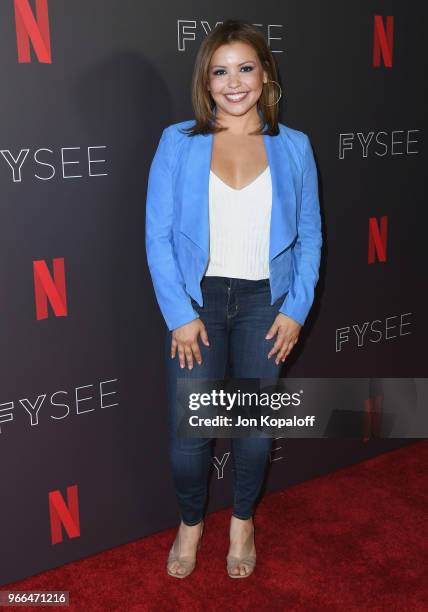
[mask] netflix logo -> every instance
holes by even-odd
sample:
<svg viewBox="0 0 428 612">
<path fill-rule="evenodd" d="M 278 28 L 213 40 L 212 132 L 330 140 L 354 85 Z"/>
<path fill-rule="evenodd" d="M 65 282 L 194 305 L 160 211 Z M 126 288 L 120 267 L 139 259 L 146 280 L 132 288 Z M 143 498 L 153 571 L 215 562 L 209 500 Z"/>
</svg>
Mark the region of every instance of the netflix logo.
<svg viewBox="0 0 428 612">
<path fill-rule="evenodd" d="M 29 0 L 13 0 L 14 9 L 17 47 L 17 57 L 19 63 L 28 63 L 32 62 L 30 49 L 32 48 L 39 63 L 51 64 L 52 60 L 50 31 L 48 9 L 48 0 L 34 0 L 35 12 L 30 4 Z"/>
<path fill-rule="evenodd" d="M 79 501 L 78 503 L 78 485 L 67 486 L 67 502 L 64 498 L 62 494 L 59 490 L 53 490 L 48 493 L 48 502 L 51 532 L 51 544 L 57 544 L 63 542 L 63 534 L 62 527 L 63 527 L 69 539 L 80 537 Z"/>
<path fill-rule="evenodd" d="M 374 18 L 373 53 L 373 67 L 378 68 L 382 66 L 389 68 L 392 68 L 393 62 L 393 47 L 394 25 L 394 16 L 388 16 L 384 19 L 381 15 L 375 15 Z"/>
<path fill-rule="evenodd" d="M 48 299 L 55 316 L 67 316 L 67 310 L 64 258 L 55 258 L 53 261 L 53 278 L 48 268 L 45 260 L 37 260 L 33 262 L 35 303 L 36 309 L 36 319 L 39 320 L 48 318 Z"/>
<path fill-rule="evenodd" d="M 380 218 L 379 222 L 375 217 L 369 217 L 368 232 L 368 263 L 373 265 L 376 261 L 383 262 L 387 262 L 387 227 L 388 217 L 385 215 Z"/>
</svg>

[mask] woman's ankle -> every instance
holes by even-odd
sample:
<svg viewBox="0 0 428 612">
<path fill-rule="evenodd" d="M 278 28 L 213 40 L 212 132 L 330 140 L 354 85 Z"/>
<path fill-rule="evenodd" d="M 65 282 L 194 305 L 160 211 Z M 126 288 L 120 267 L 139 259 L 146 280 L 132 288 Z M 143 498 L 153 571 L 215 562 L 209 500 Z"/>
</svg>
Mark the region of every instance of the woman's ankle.
<svg viewBox="0 0 428 612">
<path fill-rule="evenodd" d="M 198 530 L 201 528 L 203 521 L 203 519 L 197 523 L 193 524 L 188 524 L 181 520 L 180 525 L 180 527 L 183 527 L 191 530 L 193 529 Z"/>
</svg>

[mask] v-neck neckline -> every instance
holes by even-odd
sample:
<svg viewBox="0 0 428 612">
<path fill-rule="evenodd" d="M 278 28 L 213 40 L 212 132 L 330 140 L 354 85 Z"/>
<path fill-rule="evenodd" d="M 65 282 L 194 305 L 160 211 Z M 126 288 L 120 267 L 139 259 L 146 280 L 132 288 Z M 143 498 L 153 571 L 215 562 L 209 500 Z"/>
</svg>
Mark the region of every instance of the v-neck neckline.
<svg viewBox="0 0 428 612">
<path fill-rule="evenodd" d="M 210 169 L 210 173 L 224 185 L 229 189 L 232 191 L 237 192 L 241 192 L 245 190 L 253 185 L 268 171 L 269 167 L 269 165 L 267 165 L 265 169 L 254 179 L 248 184 L 241 188 L 240 189 L 232 187 L 223 180 L 215 173 Z"/>
</svg>

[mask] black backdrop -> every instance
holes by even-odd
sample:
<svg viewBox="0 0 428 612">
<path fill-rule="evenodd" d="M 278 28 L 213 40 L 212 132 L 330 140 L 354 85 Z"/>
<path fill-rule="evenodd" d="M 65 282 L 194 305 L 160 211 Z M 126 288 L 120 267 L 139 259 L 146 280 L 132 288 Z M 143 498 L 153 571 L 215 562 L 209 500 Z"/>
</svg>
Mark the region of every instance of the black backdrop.
<svg viewBox="0 0 428 612">
<path fill-rule="evenodd" d="M 1 196 L 1 230 L 0 529 L 1 536 L 0 585 L 178 524 L 178 515 L 167 458 L 166 393 L 162 359 L 164 323 L 156 303 L 145 257 L 144 230 L 147 171 L 164 126 L 191 118 L 190 85 L 195 54 L 202 39 L 216 23 L 233 16 L 257 24 L 268 39 L 279 66 L 283 91 L 281 122 L 309 134 L 318 164 L 324 239 L 321 273 L 315 304 L 281 375 L 296 377 L 426 377 L 426 213 L 424 189 L 426 95 L 422 37 L 426 30 L 424 6 L 390 1 L 322 2 L 306 0 L 254 3 L 181 1 L 178 6 L 128 0 L 40 0 L 49 28 L 51 58 L 32 42 L 25 62 L 25 36 L 18 45 L 19 22 L 12 0 L 1 0 L 0 17 L 2 104 L 0 174 Z M 277 440 L 274 444 L 265 492 L 273 491 L 404 445 L 405 440 Z M 228 440 L 217 441 L 216 460 L 225 467 L 212 472 L 209 512 L 231 505 L 232 476 Z M 373 66 L 375 15 L 393 17 L 392 66 Z M 369 263 L 369 218 L 387 219 L 386 259 Z M 55 260 L 64 290 L 51 293 L 45 317 L 36 300 L 39 285 L 54 275 Z M 36 0 L 15 2 L 20 15 L 36 14 Z M 353 145 L 341 154 L 341 142 Z M 68 527 L 57 527 L 60 516 Z"/>
</svg>

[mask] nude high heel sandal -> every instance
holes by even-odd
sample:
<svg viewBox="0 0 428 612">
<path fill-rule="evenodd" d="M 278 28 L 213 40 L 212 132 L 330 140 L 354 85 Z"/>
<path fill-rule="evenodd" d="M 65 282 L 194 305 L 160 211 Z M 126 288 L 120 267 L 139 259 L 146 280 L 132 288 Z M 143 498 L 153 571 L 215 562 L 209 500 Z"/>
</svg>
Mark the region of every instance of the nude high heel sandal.
<svg viewBox="0 0 428 612">
<path fill-rule="evenodd" d="M 167 573 L 176 578 L 184 578 L 190 575 L 194 569 L 196 564 L 196 557 L 186 556 L 180 556 L 180 540 L 179 533 L 178 533 L 169 553 L 167 563 Z M 185 573 L 175 573 L 169 570 L 174 561 L 178 561 L 179 565 L 185 569 Z M 204 522 L 202 519 L 201 523 L 201 527 L 198 545 L 197 546 L 197 550 L 201 548 L 201 543 L 204 526 Z"/>
<path fill-rule="evenodd" d="M 251 533 L 249 533 L 244 545 L 244 554 L 240 556 L 227 555 L 226 562 L 227 560 L 227 569 L 228 575 L 232 578 L 245 578 L 251 575 L 255 568 L 256 564 L 256 552 L 251 552 L 255 543 L 254 541 L 255 529 L 253 524 L 253 529 Z M 242 575 L 239 573 L 235 574 L 231 572 L 237 567 L 239 571 L 242 564 L 246 567 L 246 572 Z"/>
</svg>

